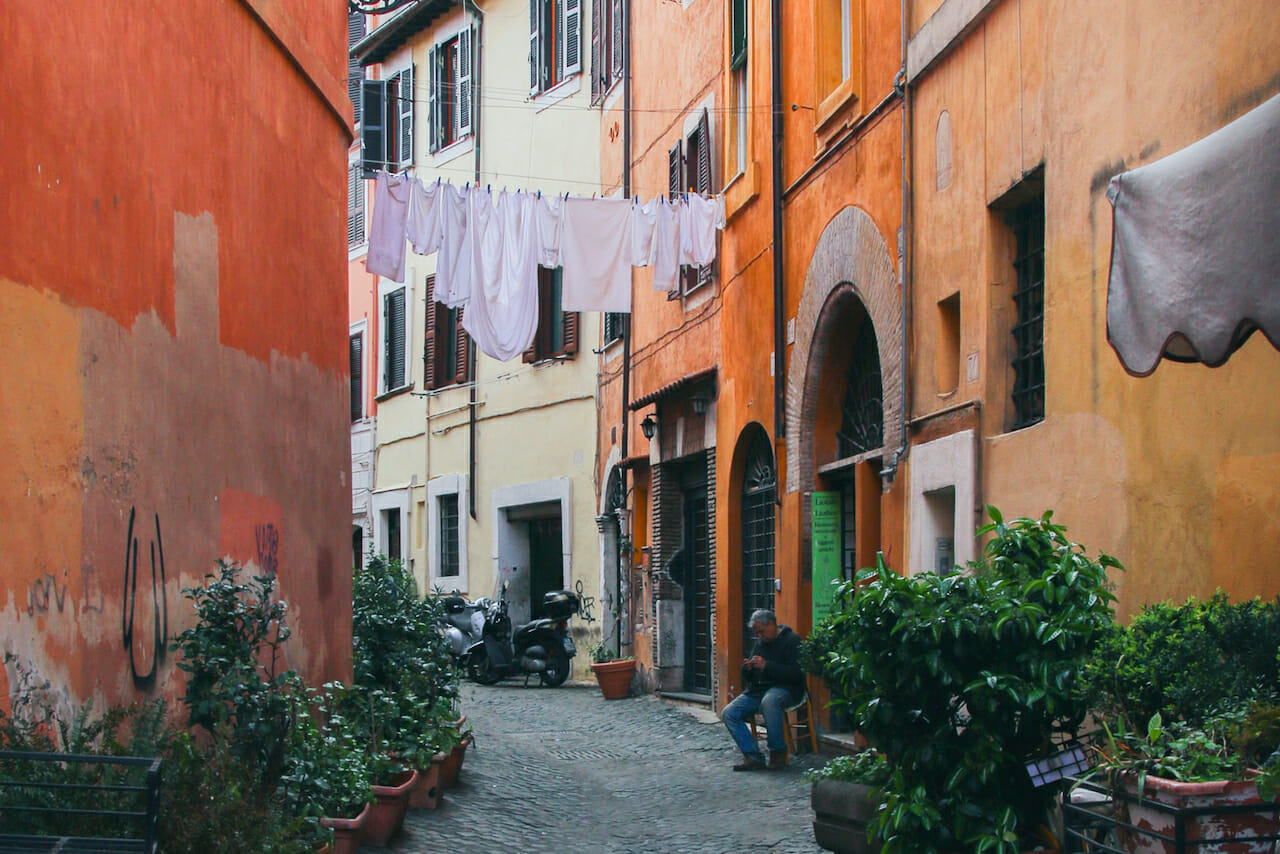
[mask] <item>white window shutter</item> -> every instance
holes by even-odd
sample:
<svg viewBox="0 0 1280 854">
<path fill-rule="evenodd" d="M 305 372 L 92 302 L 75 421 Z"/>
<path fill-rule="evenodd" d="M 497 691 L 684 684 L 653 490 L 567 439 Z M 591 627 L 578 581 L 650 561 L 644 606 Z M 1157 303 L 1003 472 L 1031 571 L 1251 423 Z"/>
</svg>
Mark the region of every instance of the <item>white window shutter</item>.
<svg viewBox="0 0 1280 854">
<path fill-rule="evenodd" d="M 456 82 L 458 127 L 457 138 L 461 139 L 471 134 L 473 125 L 472 116 L 472 84 L 473 74 L 472 29 L 468 26 L 459 33 L 457 54 L 458 58 L 458 65 Z"/>
<path fill-rule="evenodd" d="M 542 74 L 540 24 L 541 0 L 530 0 L 530 51 L 529 55 L 530 75 L 530 94 L 536 94 L 541 90 Z"/>
<path fill-rule="evenodd" d="M 563 61 L 562 68 L 564 77 L 581 72 L 582 67 L 581 50 L 581 0 L 562 0 L 563 26 Z"/>
<path fill-rule="evenodd" d="M 413 147 L 414 133 L 414 68 L 412 64 L 399 74 L 399 166 L 401 170 L 413 167 L 414 157 Z"/>
<path fill-rule="evenodd" d="M 428 149 L 432 154 L 440 148 L 440 142 L 441 81 L 438 64 L 437 48 L 433 46 L 428 49 L 428 72 L 429 76 L 428 91 Z"/>
</svg>

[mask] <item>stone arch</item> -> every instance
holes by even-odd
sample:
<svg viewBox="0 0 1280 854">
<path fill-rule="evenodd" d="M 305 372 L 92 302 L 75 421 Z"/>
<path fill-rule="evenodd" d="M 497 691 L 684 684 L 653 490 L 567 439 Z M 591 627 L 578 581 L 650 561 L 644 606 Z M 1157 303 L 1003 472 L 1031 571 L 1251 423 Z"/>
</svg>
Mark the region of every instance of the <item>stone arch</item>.
<svg viewBox="0 0 1280 854">
<path fill-rule="evenodd" d="M 871 319 L 876 336 L 882 377 L 885 448 L 893 451 L 903 440 L 902 408 L 904 388 L 902 311 L 899 285 L 887 244 L 871 217 L 860 208 L 849 206 L 840 211 L 824 228 L 807 270 L 796 321 L 796 338 L 788 370 L 786 404 L 787 441 L 786 446 L 786 492 L 798 492 L 803 484 L 812 484 L 816 473 L 813 429 L 817 414 L 819 382 L 823 363 L 835 349 L 846 344 L 834 324 L 822 324 L 824 312 L 841 289 L 849 289 L 861 301 Z"/>
</svg>

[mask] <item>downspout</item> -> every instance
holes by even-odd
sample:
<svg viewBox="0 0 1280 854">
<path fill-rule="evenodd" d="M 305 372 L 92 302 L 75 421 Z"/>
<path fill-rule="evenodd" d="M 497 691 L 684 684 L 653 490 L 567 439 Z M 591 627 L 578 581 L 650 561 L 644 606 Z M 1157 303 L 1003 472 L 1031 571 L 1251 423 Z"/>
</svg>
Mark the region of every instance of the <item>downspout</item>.
<svg viewBox="0 0 1280 854">
<path fill-rule="evenodd" d="M 477 20 L 475 42 L 472 52 L 472 123 L 475 186 L 479 187 L 481 176 L 481 77 L 484 15 L 474 0 L 467 0 Z M 477 442 L 478 370 L 478 360 L 475 348 L 471 346 L 469 355 L 471 379 L 469 394 L 469 464 L 468 483 L 469 515 L 472 520 L 477 520 L 476 502 Z"/>
<path fill-rule="evenodd" d="M 781 14 L 782 0 L 771 0 L 771 147 L 773 284 L 774 356 L 773 360 L 775 441 L 786 435 L 784 387 L 784 320 L 783 253 L 783 166 L 782 162 L 783 134 L 781 51 Z"/>
<path fill-rule="evenodd" d="M 622 5 L 624 17 L 623 32 L 623 155 L 622 173 L 623 198 L 631 198 L 631 136 L 632 132 L 631 115 L 631 0 L 623 0 Z M 624 315 L 622 332 L 623 346 L 621 459 L 625 462 L 629 453 L 629 414 L 631 335 L 631 314 Z M 615 602 L 615 635 L 617 639 L 619 655 L 623 644 L 620 595 L 622 588 L 622 562 L 620 554 L 615 566 L 615 596 L 619 601 Z M 627 493 L 627 467 L 621 472 L 624 500 Z M 634 517 L 631 528 L 629 539 L 634 538 Z"/>
<path fill-rule="evenodd" d="M 909 32 L 908 23 L 907 0 L 901 0 L 900 7 L 901 50 L 902 66 L 895 78 L 894 88 L 902 100 L 901 183 L 901 227 L 898 250 L 900 278 L 901 320 L 901 367 L 903 379 L 903 394 L 900 444 L 880 473 L 882 478 L 890 480 L 895 477 L 901 463 L 909 454 L 909 426 L 911 418 L 910 372 L 908 368 L 908 338 L 911 328 L 910 318 L 912 305 L 909 295 L 912 277 L 913 243 L 912 203 L 913 163 L 911 144 L 913 115 L 911 109 L 910 92 L 906 63 Z"/>
</svg>

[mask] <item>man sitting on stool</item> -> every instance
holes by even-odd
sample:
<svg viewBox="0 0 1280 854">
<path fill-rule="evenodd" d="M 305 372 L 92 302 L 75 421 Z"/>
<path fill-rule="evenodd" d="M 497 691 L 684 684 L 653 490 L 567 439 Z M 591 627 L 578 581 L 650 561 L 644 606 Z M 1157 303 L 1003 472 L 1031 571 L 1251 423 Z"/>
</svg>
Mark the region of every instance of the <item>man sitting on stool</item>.
<svg viewBox="0 0 1280 854">
<path fill-rule="evenodd" d="M 743 661 L 742 672 L 747 689 L 722 710 L 721 718 L 745 758 L 733 767 L 733 771 L 748 771 L 766 768 L 783 768 L 787 758 L 785 736 L 785 709 L 799 702 L 803 696 L 804 675 L 799 663 L 800 637 L 788 627 L 779 625 L 772 611 L 761 609 L 752 612 L 748 625 L 756 639 L 751 656 Z M 747 724 L 757 712 L 763 710 L 770 758 L 767 763 Z"/>
</svg>

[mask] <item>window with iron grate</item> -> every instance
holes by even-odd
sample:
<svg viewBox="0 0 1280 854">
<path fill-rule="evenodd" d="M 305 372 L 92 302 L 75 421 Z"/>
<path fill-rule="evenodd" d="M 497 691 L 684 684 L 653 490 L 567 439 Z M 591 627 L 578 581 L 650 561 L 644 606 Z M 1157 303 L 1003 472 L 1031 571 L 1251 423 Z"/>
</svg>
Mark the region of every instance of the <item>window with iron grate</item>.
<svg viewBox="0 0 1280 854">
<path fill-rule="evenodd" d="M 438 500 L 439 514 L 439 577 L 456 577 L 460 575 L 459 522 L 460 515 L 459 496 L 456 492 L 440 496 Z"/>
<path fill-rule="evenodd" d="M 1020 429 L 1043 421 L 1045 416 L 1045 370 L 1043 344 L 1044 334 L 1044 239 L 1045 219 L 1043 195 L 1013 210 L 1007 220 L 1016 242 L 1014 266 L 1016 273 L 1016 286 L 1013 297 L 1016 308 L 1016 321 L 1012 329 L 1014 341 L 1013 367 L 1014 381 L 1011 395 L 1014 413 L 1012 429 Z"/>
<path fill-rule="evenodd" d="M 741 498 L 742 544 L 742 574 L 744 650 L 750 650 L 755 639 L 746 623 L 751 613 L 757 609 L 774 609 L 775 548 L 775 506 L 776 478 L 772 450 L 766 435 L 760 430 L 753 439 L 745 473 Z"/>
</svg>

